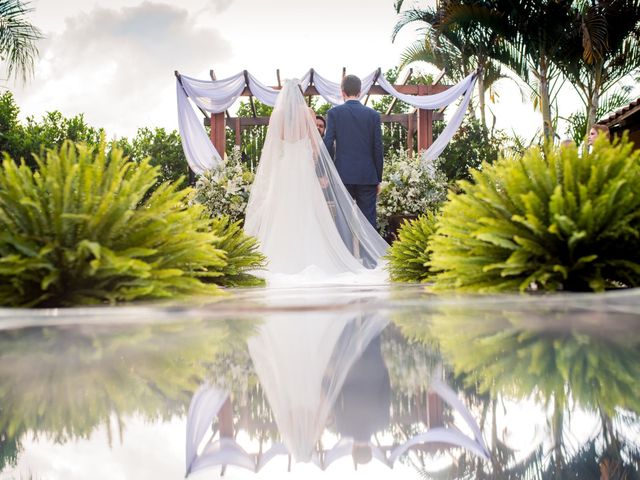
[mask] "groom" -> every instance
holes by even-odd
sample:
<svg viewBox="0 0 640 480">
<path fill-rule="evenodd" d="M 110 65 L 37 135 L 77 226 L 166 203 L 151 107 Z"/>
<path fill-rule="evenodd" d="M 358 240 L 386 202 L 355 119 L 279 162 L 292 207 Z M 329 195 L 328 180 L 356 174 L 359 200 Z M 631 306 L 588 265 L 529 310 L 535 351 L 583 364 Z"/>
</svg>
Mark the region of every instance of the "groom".
<svg viewBox="0 0 640 480">
<path fill-rule="evenodd" d="M 324 142 L 335 163 L 336 168 L 345 186 L 369 222 L 376 228 L 376 200 L 382 178 L 383 156 L 381 122 L 379 113 L 359 102 L 362 81 L 355 75 L 348 75 L 343 78 L 341 87 L 344 104 L 333 108 L 328 111 Z"/>
</svg>

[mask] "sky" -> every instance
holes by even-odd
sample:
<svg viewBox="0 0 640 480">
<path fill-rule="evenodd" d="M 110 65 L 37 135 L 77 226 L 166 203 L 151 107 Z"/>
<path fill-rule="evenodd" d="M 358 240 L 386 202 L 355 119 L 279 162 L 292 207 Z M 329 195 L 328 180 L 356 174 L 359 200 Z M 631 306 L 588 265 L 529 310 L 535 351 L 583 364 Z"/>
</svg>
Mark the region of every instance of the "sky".
<svg viewBox="0 0 640 480">
<path fill-rule="evenodd" d="M 160 0 L 111 0 L 105 3 L 94 0 L 32 0 L 31 21 L 43 31 L 46 38 L 39 43 L 40 56 L 34 77 L 27 84 L 11 81 L 0 83 L 14 92 L 23 117 L 32 116 L 38 119 L 47 111 L 60 110 L 66 117 L 82 113 L 90 125 L 105 128 L 109 136 L 133 136 L 139 127 L 177 128 L 174 69 L 192 77 L 207 79 L 212 68 L 220 79 L 246 69 L 267 85 L 277 85 L 276 69 L 280 69 L 281 78 L 299 77 L 311 67 L 330 80 L 339 81 L 344 66 L 349 73 L 364 76 L 380 66 L 384 71 L 397 65 L 402 51 L 419 37 L 413 25 L 407 26 L 392 44 L 391 33 L 397 19 L 392 0 L 326 0 L 315 2 L 287 0 L 183 0 L 179 3 Z M 498 117 L 497 126 L 527 136 L 532 136 L 540 122 L 530 103 L 522 103 L 521 95 L 513 82 L 506 81 L 498 87 L 499 103 L 490 107 Z M 423 71 L 436 73 L 435 67 L 421 66 Z"/>
</svg>

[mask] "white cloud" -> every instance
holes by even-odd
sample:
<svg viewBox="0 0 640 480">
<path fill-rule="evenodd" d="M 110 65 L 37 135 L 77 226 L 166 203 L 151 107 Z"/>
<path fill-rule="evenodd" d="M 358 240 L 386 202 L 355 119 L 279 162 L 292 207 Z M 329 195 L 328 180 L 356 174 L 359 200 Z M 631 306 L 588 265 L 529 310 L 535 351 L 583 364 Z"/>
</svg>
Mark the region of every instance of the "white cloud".
<svg viewBox="0 0 640 480">
<path fill-rule="evenodd" d="M 53 106 L 67 116 L 83 113 L 90 124 L 105 128 L 110 135 L 132 135 L 139 126 L 175 126 L 175 85 L 173 71 L 200 72 L 204 67 L 229 59 L 231 46 L 216 29 L 196 26 L 194 18 L 185 9 L 158 3 L 144 2 L 137 6 L 112 9 L 99 7 L 66 19 L 64 30 L 41 44 L 41 57 L 34 80 L 16 92 L 20 108 L 27 114 L 42 114 L 41 105 Z"/>
<path fill-rule="evenodd" d="M 209 2 L 213 8 L 216 13 L 221 13 L 228 9 L 231 5 L 233 1 L 234 0 L 209 0 Z"/>
</svg>

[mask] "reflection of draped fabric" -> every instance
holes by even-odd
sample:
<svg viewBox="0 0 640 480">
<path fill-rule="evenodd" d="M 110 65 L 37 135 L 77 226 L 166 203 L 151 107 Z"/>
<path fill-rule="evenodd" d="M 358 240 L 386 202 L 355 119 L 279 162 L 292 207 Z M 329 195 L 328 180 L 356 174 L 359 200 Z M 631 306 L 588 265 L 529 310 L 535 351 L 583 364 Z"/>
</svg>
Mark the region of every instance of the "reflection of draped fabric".
<svg viewBox="0 0 640 480">
<path fill-rule="evenodd" d="M 255 369 L 270 405 L 284 443 L 296 461 L 311 461 L 314 448 L 324 428 L 330 411 L 351 366 L 362 353 L 370 341 L 381 332 L 389 320 L 377 316 L 354 320 L 352 316 L 318 314 L 305 316 L 304 322 L 301 318 L 284 315 L 273 316 L 266 321 L 256 336 L 248 341 L 249 350 Z M 360 323 L 359 328 L 349 329 L 353 321 Z"/>
</svg>

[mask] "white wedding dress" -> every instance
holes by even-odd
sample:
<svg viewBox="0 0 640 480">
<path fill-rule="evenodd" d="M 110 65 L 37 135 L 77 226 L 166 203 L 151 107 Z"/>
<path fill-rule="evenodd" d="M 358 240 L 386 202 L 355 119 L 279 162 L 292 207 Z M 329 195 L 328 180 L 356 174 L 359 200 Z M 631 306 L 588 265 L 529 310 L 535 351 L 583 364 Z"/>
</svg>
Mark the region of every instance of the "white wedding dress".
<svg viewBox="0 0 640 480">
<path fill-rule="evenodd" d="M 257 170 L 246 212 L 245 229 L 247 234 L 257 237 L 260 250 L 268 259 L 267 272 L 255 272 L 265 277 L 269 285 L 340 284 L 379 284 L 387 281 L 383 258 L 389 246 L 368 222 L 344 187 L 316 128 L 314 119 L 295 80 L 287 80 L 279 95 L 271 117 L 262 155 Z"/>
</svg>

